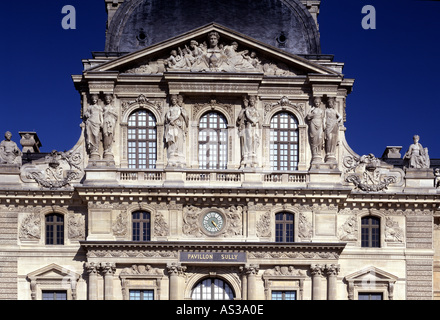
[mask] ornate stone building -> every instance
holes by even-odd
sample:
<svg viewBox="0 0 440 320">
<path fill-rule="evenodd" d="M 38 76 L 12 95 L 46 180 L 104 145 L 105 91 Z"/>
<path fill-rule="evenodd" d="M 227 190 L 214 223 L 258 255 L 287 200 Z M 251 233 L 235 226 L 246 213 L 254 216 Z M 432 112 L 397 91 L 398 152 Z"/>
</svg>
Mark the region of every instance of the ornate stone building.
<svg viewBox="0 0 440 320">
<path fill-rule="evenodd" d="M 108 16 L 106 50 L 84 61 L 84 73 L 71 77 L 81 97 L 82 132 L 76 145 L 67 152 L 40 153 L 37 133 L 20 131 L 21 150 L 8 133 L 0 146 L 0 299 L 157 299 L 268 299 L 429 299 L 438 298 L 439 235 L 437 161 L 430 158 L 416 137 L 402 156 L 400 147 L 388 147 L 381 158 L 356 154 L 345 141 L 346 99 L 355 82 L 342 76 L 343 64 L 320 52 L 318 22 L 320 0 L 244 0 L 209 2 L 198 8 L 198 1 L 106 0 Z"/>
</svg>

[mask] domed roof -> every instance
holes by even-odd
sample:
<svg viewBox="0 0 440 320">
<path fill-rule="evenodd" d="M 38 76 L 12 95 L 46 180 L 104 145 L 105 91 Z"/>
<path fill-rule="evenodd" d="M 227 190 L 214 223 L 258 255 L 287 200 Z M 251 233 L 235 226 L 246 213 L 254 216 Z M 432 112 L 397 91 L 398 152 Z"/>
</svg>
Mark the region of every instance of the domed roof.
<svg viewBox="0 0 440 320">
<path fill-rule="evenodd" d="M 220 1 L 180 0 L 167 1 L 161 0 L 126 0 L 118 9 L 112 19 L 108 29 L 105 50 L 109 52 L 132 52 L 182 34 L 210 23 L 214 22 L 239 32 L 260 41 L 294 54 L 320 54 L 320 46 L 319 33 L 315 21 L 305 6 L 298 0 L 224 0 Z"/>
</svg>

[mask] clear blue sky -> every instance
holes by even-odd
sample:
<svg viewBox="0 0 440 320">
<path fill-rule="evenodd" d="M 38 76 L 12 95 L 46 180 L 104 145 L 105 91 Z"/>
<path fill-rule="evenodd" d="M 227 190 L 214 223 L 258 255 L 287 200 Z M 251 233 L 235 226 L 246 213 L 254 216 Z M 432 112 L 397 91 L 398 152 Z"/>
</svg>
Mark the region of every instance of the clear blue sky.
<svg viewBox="0 0 440 320">
<path fill-rule="evenodd" d="M 412 136 L 419 133 L 423 147 L 428 147 L 431 158 L 440 158 L 440 144 L 437 140 L 440 117 L 440 99 L 437 95 L 440 85 L 440 1 L 402 0 L 322 0 L 321 11 L 319 18 L 322 52 L 335 55 L 335 61 L 345 62 L 344 75 L 355 80 L 354 90 L 347 99 L 347 140 L 352 149 L 360 155 L 372 153 L 380 157 L 386 146 L 402 146 L 404 153 L 412 141 Z M 82 73 L 82 59 L 91 58 L 91 51 L 104 51 L 106 16 L 104 0 L 59 0 L 37 1 L 2 1 L 0 10 L 1 50 L 0 104 L 2 112 L 0 123 L 0 139 L 7 130 L 12 132 L 14 141 L 19 142 L 18 131 L 36 131 L 43 145 L 41 151 L 48 152 L 54 149 L 62 151 L 72 148 L 80 135 L 80 97 L 73 85 L 70 75 Z M 61 12 L 63 5 L 74 5 L 77 15 L 76 30 L 65 30 L 60 26 L 63 16 Z M 364 16 L 361 11 L 364 5 L 374 5 L 377 15 L 377 30 L 364 30 L 360 24 Z"/>
</svg>

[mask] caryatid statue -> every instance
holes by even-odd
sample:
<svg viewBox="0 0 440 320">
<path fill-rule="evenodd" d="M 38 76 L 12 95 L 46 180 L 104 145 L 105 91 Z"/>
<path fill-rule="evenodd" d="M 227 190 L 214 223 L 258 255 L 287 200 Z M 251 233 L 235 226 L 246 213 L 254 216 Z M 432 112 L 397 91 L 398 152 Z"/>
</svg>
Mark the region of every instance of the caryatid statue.
<svg viewBox="0 0 440 320">
<path fill-rule="evenodd" d="M 249 96 L 249 98 L 244 98 L 243 103 L 244 103 L 244 107 L 241 111 L 238 117 L 237 122 L 238 131 L 240 136 L 242 156 L 241 167 L 255 167 L 258 165 L 257 156 L 257 150 L 259 146 L 260 142 L 260 115 L 256 107 L 257 97 L 255 96 Z"/>
<path fill-rule="evenodd" d="M 189 119 L 186 110 L 182 107 L 183 101 L 182 96 L 171 95 L 170 100 L 171 104 L 165 116 L 165 140 L 167 144 L 168 154 L 168 166 L 184 166 L 186 162 L 184 148 Z"/>
<path fill-rule="evenodd" d="M 21 165 L 22 163 L 22 153 L 15 142 L 11 141 L 12 133 L 8 131 L 5 134 L 5 140 L 3 140 L 0 144 L 0 164 L 15 165 Z"/>
<path fill-rule="evenodd" d="M 311 108 L 309 112 L 306 117 L 308 123 L 309 135 L 309 141 L 311 149 L 312 155 L 312 163 L 322 163 L 322 152 L 324 144 L 324 112 L 321 107 L 322 103 L 322 97 L 315 97 Z"/>
<path fill-rule="evenodd" d="M 113 103 L 113 96 L 110 94 L 106 94 L 104 97 L 104 101 L 105 105 L 103 111 L 103 125 L 102 129 L 103 137 L 104 159 L 113 159 L 112 147 L 113 145 L 115 128 L 118 117 L 117 111 Z"/>
<path fill-rule="evenodd" d="M 339 127 L 343 120 L 339 113 L 335 109 L 335 97 L 329 97 L 328 100 L 327 107 L 325 111 L 324 124 L 325 122 L 325 149 L 326 153 L 325 162 L 333 163 L 336 162 L 336 146 L 338 141 Z"/>
<path fill-rule="evenodd" d="M 91 159 L 96 160 L 100 159 L 99 150 L 100 141 L 101 135 L 101 129 L 103 122 L 103 111 L 102 107 L 98 104 L 99 98 L 97 94 L 93 94 L 90 98 L 91 102 L 84 113 L 85 125 L 86 141 L 89 153 Z"/>
</svg>

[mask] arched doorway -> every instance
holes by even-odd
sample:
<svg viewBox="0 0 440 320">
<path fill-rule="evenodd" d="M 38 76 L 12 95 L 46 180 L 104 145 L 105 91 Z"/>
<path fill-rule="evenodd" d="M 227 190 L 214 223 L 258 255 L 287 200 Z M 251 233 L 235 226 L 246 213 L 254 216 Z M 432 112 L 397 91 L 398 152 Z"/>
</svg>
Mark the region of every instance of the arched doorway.
<svg viewBox="0 0 440 320">
<path fill-rule="evenodd" d="M 218 278 L 206 278 L 195 285 L 192 291 L 191 296 L 191 300 L 230 300 L 234 299 L 234 293 L 232 289 L 228 283 Z"/>
</svg>

